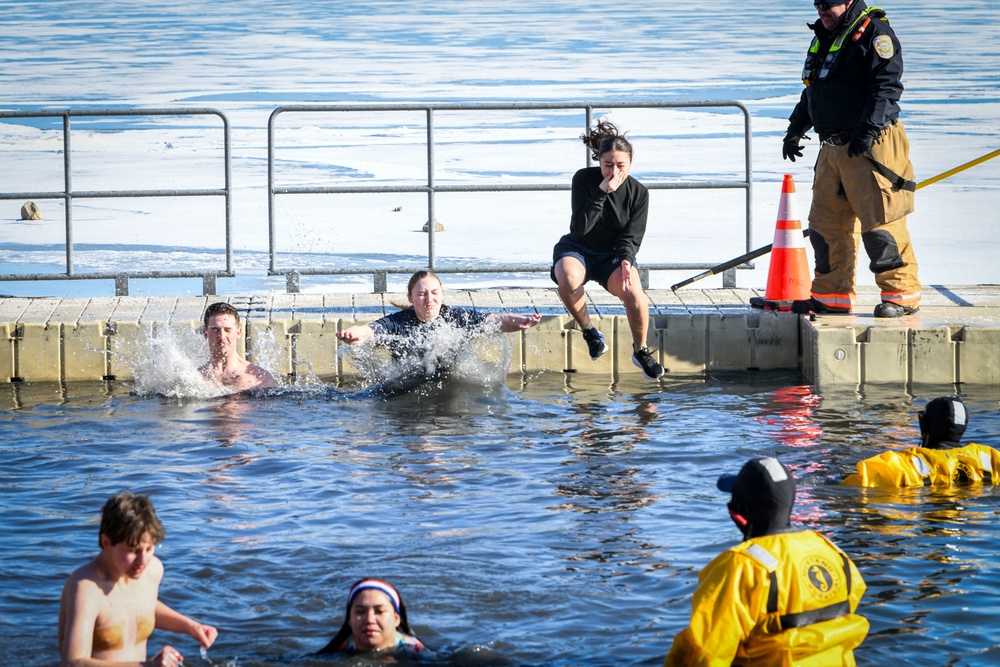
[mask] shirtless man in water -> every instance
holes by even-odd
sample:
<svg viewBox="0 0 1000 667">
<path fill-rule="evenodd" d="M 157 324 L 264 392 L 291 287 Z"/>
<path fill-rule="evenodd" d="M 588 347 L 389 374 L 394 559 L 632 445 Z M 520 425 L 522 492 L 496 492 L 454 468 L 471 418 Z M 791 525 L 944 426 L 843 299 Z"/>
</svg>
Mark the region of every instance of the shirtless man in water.
<svg viewBox="0 0 1000 667">
<path fill-rule="evenodd" d="M 216 628 L 201 624 L 177 612 L 158 600 L 158 588 L 164 573 L 163 563 L 153 555 L 155 545 L 162 542 L 166 533 L 149 499 L 145 496 L 122 492 L 108 500 L 103 507 L 99 536 L 100 553 L 90 562 L 74 571 L 65 584 L 62 593 L 58 625 L 58 638 L 62 667 L 132 666 L 137 667 L 175 667 L 184 661 L 181 653 L 167 644 L 151 659 L 147 660 L 147 640 L 154 628 L 191 635 L 206 649 L 212 645 L 218 634 Z"/>
<path fill-rule="evenodd" d="M 224 302 L 212 303 L 206 310 L 204 317 L 204 335 L 208 342 L 211 360 L 199 369 L 205 379 L 215 384 L 239 391 L 255 388 L 265 388 L 277 386 L 275 380 L 268 371 L 242 358 L 237 350 L 237 344 L 242 333 L 238 311 L 230 304 Z"/>
</svg>

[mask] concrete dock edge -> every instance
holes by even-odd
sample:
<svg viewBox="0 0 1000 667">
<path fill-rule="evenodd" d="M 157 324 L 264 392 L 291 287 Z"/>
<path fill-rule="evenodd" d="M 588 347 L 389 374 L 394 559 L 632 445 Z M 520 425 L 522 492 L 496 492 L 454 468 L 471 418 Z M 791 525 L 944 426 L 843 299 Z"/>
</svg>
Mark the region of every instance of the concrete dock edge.
<svg viewBox="0 0 1000 667">
<path fill-rule="evenodd" d="M 854 315 L 808 317 L 750 309 L 747 303 L 754 290 L 649 291 L 651 317 L 647 345 L 671 376 L 689 376 L 721 371 L 798 370 L 813 384 L 943 383 L 1000 384 L 1000 289 L 988 286 L 926 288 L 924 308 L 912 316 L 882 321 L 869 314 L 878 294 L 871 290 L 860 293 Z M 359 375 L 348 350 L 336 338 L 336 331 L 392 313 L 406 295 L 330 293 L 208 297 L 116 297 L 81 299 L 10 297 L 0 299 L 0 382 L 43 382 L 133 380 L 136 362 L 158 337 L 183 337 L 198 346 L 204 308 L 213 300 L 230 301 L 244 318 L 243 354 L 289 381 L 308 376 L 331 380 L 349 379 Z M 631 362 L 632 340 L 624 310 L 604 293 L 588 294 L 595 325 L 604 333 L 610 352 L 592 362 L 578 326 L 564 312 L 553 289 L 508 289 L 446 291 L 446 302 L 495 312 L 540 313 L 544 317 L 536 327 L 512 334 L 510 373 L 571 372 L 615 376 L 641 373 Z"/>
</svg>

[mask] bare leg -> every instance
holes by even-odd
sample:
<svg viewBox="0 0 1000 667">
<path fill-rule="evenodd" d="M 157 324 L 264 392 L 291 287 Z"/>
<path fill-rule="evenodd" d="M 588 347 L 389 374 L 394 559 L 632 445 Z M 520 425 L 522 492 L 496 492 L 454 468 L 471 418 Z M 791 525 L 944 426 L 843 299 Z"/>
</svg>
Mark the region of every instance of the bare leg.
<svg viewBox="0 0 1000 667">
<path fill-rule="evenodd" d="M 558 293 L 567 310 L 583 331 L 589 329 L 591 325 L 591 319 L 586 306 L 586 298 L 584 286 L 586 279 L 586 268 L 577 258 L 568 256 L 558 259 L 554 270 L 558 285 Z"/>
<path fill-rule="evenodd" d="M 629 288 L 624 288 L 622 284 L 622 268 L 615 269 L 608 282 L 608 291 L 623 301 L 633 340 L 634 351 L 645 346 L 649 319 L 649 309 L 648 300 L 642 288 L 640 279 L 637 269 L 630 267 L 631 277 L 631 284 Z"/>
</svg>

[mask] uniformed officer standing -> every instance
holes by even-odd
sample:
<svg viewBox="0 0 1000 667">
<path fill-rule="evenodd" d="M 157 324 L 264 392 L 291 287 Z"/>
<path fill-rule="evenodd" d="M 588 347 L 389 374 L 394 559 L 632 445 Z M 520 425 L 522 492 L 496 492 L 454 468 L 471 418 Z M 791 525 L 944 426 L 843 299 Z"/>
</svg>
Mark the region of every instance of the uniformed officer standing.
<svg viewBox="0 0 1000 667">
<path fill-rule="evenodd" d="M 812 530 L 798 530 L 791 527 L 790 517 L 795 495 L 795 482 L 791 472 L 775 458 L 750 459 L 737 475 L 724 475 L 717 480 L 719 489 L 733 494 L 728 512 L 745 537 L 742 543 L 720 554 L 699 573 L 698 586 L 693 595 L 690 626 L 676 635 L 664 667 L 741 665 L 819 667 L 855 665 L 853 650 L 864 640 L 869 628 L 868 620 L 854 612 L 867 587 L 852 560 L 822 534 Z"/>
<path fill-rule="evenodd" d="M 899 118 L 903 65 L 900 45 L 881 8 L 868 8 L 863 0 L 815 2 L 820 19 L 809 26 L 815 33 L 803 70 L 804 91 L 791 116 L 782 151 L 785 160 L 803 156 L 801 141 L 811 127 L 818 133 L 821 146 L 815 169 L 809 225 L 815 260 L 815 272 L 810 299 L 792 303 L 794 312 L 849 313 L 853 307 L 858 241 L 857 226 L 860 219 L 861 238 L 881 293 L 881 302 L 874 310 L 875 317 L 898 317 L 916 312 L 921 295 L 916 262 L 904 219 L 914 210 L 914 171 L 909 159 L 909 143 Z"/>
</svg>

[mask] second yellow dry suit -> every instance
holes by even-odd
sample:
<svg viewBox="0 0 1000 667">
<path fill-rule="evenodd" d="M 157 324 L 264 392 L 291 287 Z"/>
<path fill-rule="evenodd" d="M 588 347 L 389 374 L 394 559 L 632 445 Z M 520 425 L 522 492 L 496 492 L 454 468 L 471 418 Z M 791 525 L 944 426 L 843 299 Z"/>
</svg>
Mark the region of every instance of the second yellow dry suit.
<svg viewBox="0 0 1000 667">
<path fill-rule="evenodd" d="M 988 446 L 972 443 L 961 447 L 946 449 L 936 449 L 917 447 L 902 451 L 889 451 L 856 463 L 857 473 L 848 476 L 841 484 L 870 487 L 909 487 L 914 486 L 988 483 L 995 485 L 1000 483 L 1000 451 Z"/>
</svg>

